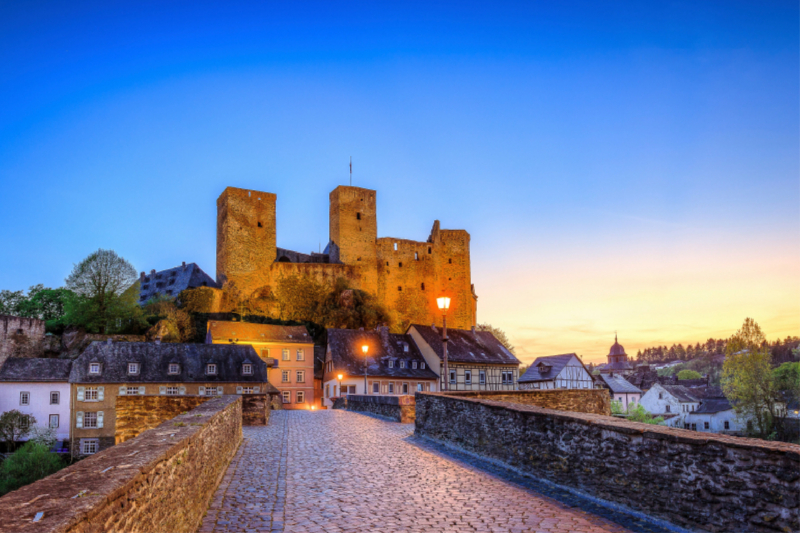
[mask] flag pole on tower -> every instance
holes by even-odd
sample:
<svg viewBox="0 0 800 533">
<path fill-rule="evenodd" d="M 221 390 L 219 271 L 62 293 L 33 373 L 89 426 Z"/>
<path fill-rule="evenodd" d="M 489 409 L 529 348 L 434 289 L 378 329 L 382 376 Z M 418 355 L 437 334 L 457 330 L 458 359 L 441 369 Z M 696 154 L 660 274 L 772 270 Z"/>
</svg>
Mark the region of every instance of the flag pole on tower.
<svg viewBox="0 0 800 533">
<path fill-rule="evenodd" d="M 350 186 L 352 186 L 352 156 L 350 156 Z"/>
</svg>

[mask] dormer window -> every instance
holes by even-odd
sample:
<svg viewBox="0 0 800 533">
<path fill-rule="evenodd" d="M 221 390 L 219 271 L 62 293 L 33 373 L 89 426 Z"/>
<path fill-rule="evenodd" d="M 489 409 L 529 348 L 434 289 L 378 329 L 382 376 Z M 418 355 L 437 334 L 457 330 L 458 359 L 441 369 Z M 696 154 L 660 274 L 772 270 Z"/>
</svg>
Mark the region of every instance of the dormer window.
<svg viewBox="0 0 800 533">
<path fill-rule="evenodd" d="M 425 362 L 421 362 L 421 369 L 425 369 L 426 368 L 426 364 Z"/>
<path fill-rule="evenodd" d="M 216 375 L 217 373 L 217 365 L 215 364 L 207 364 L 206 367 L 206 374 L 209 375 Z"/>
<path fill-rule="evenodd" d="M 404 342 L 403 344 L 404 352 L 408 353 L 407 352 L 409 351 L 409 347 L 408 343 Z"/>
<path fill-rule="evenodd" d="M 390 368 L 394 368 L 394 361 L 392 360 L 391 359 L 388 363 L 388 367 Z"/>
<path fill-rule="evenodd" d="M 413 361 L 412 364 L 412 369 L 417 369 L 418 365 L 417 361 Z"/>
<path fill-rule="evenodd" d="M 242 374 L 245 375 L 252 375 L 252 364 L 247 364 L 247 363 L 242 365 Z"/>
<path fill-rule="evenodd" d="M 179 364 L 175 363 L 170 363 L 168 366 L 168 374 L 173 375 L 179 374 L 180 372 L 180 368 Z"/>
<path fill-rule="evenodd" d="M 139 374 L 139 363 L 128 363 L 128 374 L 131 375 L 135 375 Z"/>
<path fill-rule="evenodd" d="M 101 367 L 100 363 L 90 363 L 89 368 L 89 373 L 92 374 L 100 374 L 101 368 Z"/>
<path fill-rule="evenodd" d="M 406 367 L 406 362 L 404 361 L 400 361 L 400 367 L 401 369 L 405 369 Z"/>
</svg>

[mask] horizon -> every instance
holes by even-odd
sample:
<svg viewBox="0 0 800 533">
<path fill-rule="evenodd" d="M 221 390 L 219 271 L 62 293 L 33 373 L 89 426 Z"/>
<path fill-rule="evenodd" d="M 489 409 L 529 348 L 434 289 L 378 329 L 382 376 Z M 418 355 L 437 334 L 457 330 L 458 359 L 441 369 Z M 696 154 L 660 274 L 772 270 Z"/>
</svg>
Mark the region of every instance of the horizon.
<svg viewBox="0 0 800 533">
<path fill-rule="evenodd" d="M 99 4 L 0 5 L 0 93 L 7 104 L 0 111 L 0 237 L 5 245 L 0 261 L 0 290 L 27 290 L 30 285 L 61 286 L 73 265 L 98 248 L 113 249 L 142 272 L 193 262 L 215 277 L 216 199 L 227 185 L 277 194 L 277 246 L 307 253 L 325 247 L 328 239 L 328 192 L 349 181 L 349 160 L 353 157 L 353 186 L 377 190 L 378 236 L 425 240 L 435 219 L 446 229 L 464 229 L 471 234 L 472 281 L 478 296 L 478 321 L 505 330 L 524 365 L 541 356 L 575 352 L 586 362 L 603 363 L 616 334 L 631 359 L 639 349 L 731 337 L 749 316 L 759 323 L 769 341 L 800 335 L 800 36 L 796 1 L 761 5 L 738 2 L 648 4 L 573 2 L 559 4 L 500 2 L 489 7 L 476 4 L 292 6 L 253 3 Z"/>
</svg>

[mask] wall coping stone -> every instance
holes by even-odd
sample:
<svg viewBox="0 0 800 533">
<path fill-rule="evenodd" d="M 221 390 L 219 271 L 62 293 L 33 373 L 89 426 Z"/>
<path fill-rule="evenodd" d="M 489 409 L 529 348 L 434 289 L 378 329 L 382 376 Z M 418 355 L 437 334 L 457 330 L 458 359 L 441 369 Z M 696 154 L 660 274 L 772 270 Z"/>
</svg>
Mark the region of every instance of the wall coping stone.
<svg viewBox="0 0 800 533">
<path fill-rule="evenodd" d="M 12 492 L 0 498 L 0 514 L 3 518 L 3 532 L 16 532 L 59 533 L 66 532 L 104 512 L 109 505 L 132 489 L 139 480 L 139 476 L 148 474 L 186 448 L 212 420 L 241 403 L 238 395 L 216 396 L 187 413 L 168 420 L 134 438 L 86 458 L 43 479 Z M 32 521 L 37 512 L 43 512 L 44 516 L 37 524 Z M 181 422 L 185 426 L 175 426 Z"/>
</svg>

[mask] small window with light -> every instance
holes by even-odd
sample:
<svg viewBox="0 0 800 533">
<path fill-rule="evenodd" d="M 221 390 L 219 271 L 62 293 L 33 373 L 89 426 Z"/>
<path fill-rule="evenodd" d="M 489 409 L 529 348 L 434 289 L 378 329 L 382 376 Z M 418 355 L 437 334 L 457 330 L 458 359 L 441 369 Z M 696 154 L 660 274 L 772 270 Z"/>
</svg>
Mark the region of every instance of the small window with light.
<svg viewBox="0 0 800 533">
<path fill-rule="evenodd" d="M 172 375 L 179 374 L 180 372 L 180 368 L 179 364 L 175 363 L 170 363 L 168 367 L 168 373 Z"/>
<path fill-rule="evenodd" d="M 217 373 L 217 365 L 215 364 L 207 364 L 206 369 L 206 374 L 209 375 L 216 375 Z"/>
<path fill-rule="evenodd" d="M 100 369 L 101 367 L 100 363 L 90 363 L 89 368 L 89 373 L 92 374 L 100 374 Z"/>
<path fill-rule="evenodd" d="M 243 364 L 242 371 L 243 375 L 252 375 L 252 364 Z"/>
<path fill-rule="evenodd" d="M 139 363 L 128 363 L 128 374 L 130 375 L 134 375 L 139 374 Z"/>
</svg>

